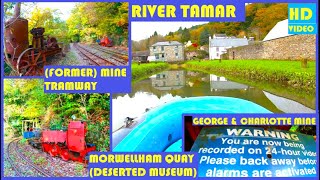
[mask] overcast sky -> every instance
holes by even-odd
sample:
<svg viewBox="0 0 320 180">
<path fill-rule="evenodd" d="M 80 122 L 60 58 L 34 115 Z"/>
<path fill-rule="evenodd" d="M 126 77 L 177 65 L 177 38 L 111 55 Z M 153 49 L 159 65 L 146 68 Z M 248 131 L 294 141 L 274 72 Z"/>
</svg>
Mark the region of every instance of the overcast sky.
<svg viewBox="0 0 320 180">
<path fill-rule="evenodd" d="M 193 26 L 207 23 L 209 22 L 132 22 L 131 25 L 131 39 L 135 41 L 137 41 L 148 38 L 149 37 L 155 33 L 153 32 L 157 31 L 158 34 L 165 35 L 169 33 L 170 31 L 173 32 L 178 30 L 180 28 L 178 27 L 186 28 L 184 27 L 189 28 Z"/>
<path fill-rule="evenodd" d="M 27 13 L 31 13 L 36 6 L 40 8 L 48 8 L 55 9 L 59 10 L 61 14 L 60 17 L 63 20 L 67 20 L 69 17 L 71 13 L 71 10 L 75 7 L 76 3 L 72 2 L 38 2 L 36 3 L 23 3 L 22 6 L 22 12 Z"/>
</svg>

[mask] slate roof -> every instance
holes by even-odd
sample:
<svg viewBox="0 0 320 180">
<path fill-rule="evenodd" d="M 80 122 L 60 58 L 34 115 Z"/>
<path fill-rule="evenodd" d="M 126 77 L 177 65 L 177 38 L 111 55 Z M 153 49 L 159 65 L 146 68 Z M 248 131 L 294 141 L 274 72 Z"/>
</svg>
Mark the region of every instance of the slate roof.
<svg viewBox="0 0 320 180">
<path fill-rule="evenodd" d="M 138 51 L 132 52 L 132 57 L 146 56 L 150 56 L 148 55 L 150 54 L 148 50 L 146 51 Z"/>
<path fill-rule="evenodd" d="M 166 41 L 164 42 L 158 42 L 152 45 L 152 47 L 155 46 L 174 46 L 181 45 L 183 44 L 177 41 Z"/>
<path fill-rule="evenodd" d="M 226 38 L 220 39 L 214 38 L 210 40 L 210 47 L 235 47 L 248 45 L 248 40 L 245 38 Z"/>
<path fill-rule="evenodd" d="M 214 34 L 215 37 L 227 37 L 227 35 L 225 34 Z"/>
<path fill-rule="evenodd" d="M 264 41 L 272 40 L 274 39 L 290 36 L 293 34 L 288 34 L 288 19 L 285 20 L 281 21 L 276 24 L 269 32 L 263 40 Z"/>
</svg>

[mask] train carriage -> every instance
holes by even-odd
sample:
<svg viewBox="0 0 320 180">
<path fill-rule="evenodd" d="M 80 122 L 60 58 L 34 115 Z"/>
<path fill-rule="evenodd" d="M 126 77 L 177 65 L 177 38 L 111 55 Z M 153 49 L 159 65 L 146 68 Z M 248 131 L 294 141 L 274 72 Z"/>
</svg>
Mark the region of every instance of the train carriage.
<svg viewBox="0 0 320 180">
<path fill-rule="evenodd" d="M 28 139 L 29 144 L 36 148 L 41 149 L 49 154 L 53 157 L 60 157 L 67 162 L 69 160 L 81 162 L 86 162 L 86 157 L 89 152 L 97 150 L 96 149 L 95 145 L 86 143 L 85 139 L 87 131 L 86 127 L 87 127 L 86 123 L 82 121 L 72 121 L 68 123 L 68 128 L 65 130 L 49 130 L 47 129 L 40 132 L 35 132 L 38 128 L 30 130 L 30 128 L 22 134 L 33 134 L 29 136 L 23 136 Z"/>
</svg>

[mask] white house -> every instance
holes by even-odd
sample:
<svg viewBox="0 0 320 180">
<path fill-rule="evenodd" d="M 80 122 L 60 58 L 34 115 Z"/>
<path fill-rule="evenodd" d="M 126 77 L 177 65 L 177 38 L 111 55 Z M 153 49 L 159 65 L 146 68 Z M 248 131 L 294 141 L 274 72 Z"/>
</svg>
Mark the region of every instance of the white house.
<svg viewBox="0 0 320 180">
<path fill-rule="evenodd" d="M 285 20 L 281 21 L 276 24 L 269 32 L 263 40 L 263 41 L 267 41 L 280 38 L 290 36 L 294 34 L 288 34 L 288 19 Z"/>
<path fill-rule="evenodd" d="M 227 52 L 227 49 L 234 47 L 243 46 L 248 45 L 249 40 L 245 37 L 244 38 L 228 37 L 224 34 L 217 34 L 213 35 L 213 37 L 212 39 L 210 35 L 209 38 L 209 59 L 220 59 L 221 55 Z"/>
</svg>

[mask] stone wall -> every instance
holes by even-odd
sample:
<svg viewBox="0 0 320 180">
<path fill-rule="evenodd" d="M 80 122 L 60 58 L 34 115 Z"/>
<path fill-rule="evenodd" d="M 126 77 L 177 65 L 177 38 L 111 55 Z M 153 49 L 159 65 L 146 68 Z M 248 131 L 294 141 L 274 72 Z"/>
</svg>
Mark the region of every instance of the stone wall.
<svg viewBox="0 0 320 180">
<path fill-rule="evenodd" d="M 257 43 L 250 45 L 237 47 L 235 48 L 231 48 L 227 50 L 227 54 L 223 56 L 229 59 L 270 59 L 293 60 L 299 60 L 303 59 L 314 60 L 316 59 L 316 35 L 293 35 L 285 37 Z"/>
<path fill-rule="evenodd" d="M 177 46 L 165 46 L 164 50 L 165 52 L 165 58 L 167 62 L 183 61 L 184 59 L 184 53 L 183 46 L 181 45 Z M 177 56 L 176 57 L 176 52 L 179 55 Z"/>
</svg>

